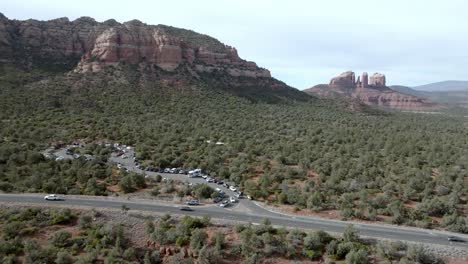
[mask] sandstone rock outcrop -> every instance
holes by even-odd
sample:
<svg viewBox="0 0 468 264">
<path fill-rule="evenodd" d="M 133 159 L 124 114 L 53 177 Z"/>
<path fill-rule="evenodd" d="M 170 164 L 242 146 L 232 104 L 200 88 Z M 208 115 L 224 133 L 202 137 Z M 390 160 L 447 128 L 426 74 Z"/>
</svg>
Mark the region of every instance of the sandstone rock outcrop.
<svg viewBox="0 0 468 264">
<path fill-rule="evenodd" d="M 408 110 L 426 110 L 439 109 L 441 106 L 434 103 L 426 99 L 397 92 L 391 89 L 386 86 L 386 75 L 379 73 L 375 73 L 369 78 L 367 73 L 365 71 L 356 81 L 354 72 L 349 71 L 339 75 L 339 76 L 332 78 L 329 85 L 318 85 L 304 91 L 307 93 L 320 97 L 334 98 L 341 97 L 350 98 L 372 106 L 377 106 L 395 109 Z"/>
<path fill-rule="evenodd" d="M 386 85 L 386 78 L 384 74 L 378 73 L 374 73 L 370 78 L 369 85 L 379 87 L 385 87 Z"/>
<path fill-rule="evenodd" d="M 235 48 L 225 45 L 213 38 L 187 30 L 161 25 L 148 25 L 136 20 L 129 21 L 121 24 L 114 20 L 110 20 L 100 23 L 89 17 L 82 17 L 72 21 L 67 18 L 61 18 L 47 21 L 29 20 L 22 21 L 10 20 L 0 13 L 0 61 L 20 63 L 24 66 L 31 66 L 39 64 L 65 65 L 77 72 L 94 72 L 99 71 L 108 66 L 122 63 L 154 65 L 166 71 L 173 71 L 181 66 L 188 67 L 195 72 L 202 73 L 209 73 L 214 70 L 223 72 L 234 77 L 269 78 L 271 76 L 268 70 L 259 67 L 253 62 L 246 61 L 240 58 Z"/>
<path fill-rule="evenodd" d="M 354 87 L 356 83 L 355 78 L 355 73 L 351 71 L 346 71 L 348 72 L 345 72 L 336 77 L 332 78 L 330 82 L 330 86 L 339 87 Z"/>
</svg>

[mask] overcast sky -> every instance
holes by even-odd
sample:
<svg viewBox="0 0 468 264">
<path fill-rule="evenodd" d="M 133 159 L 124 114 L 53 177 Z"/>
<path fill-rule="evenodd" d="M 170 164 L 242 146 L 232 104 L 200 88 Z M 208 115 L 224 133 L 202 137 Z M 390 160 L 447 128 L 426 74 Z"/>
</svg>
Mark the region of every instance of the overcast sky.
<svg viewBox="0 0 468 264">
<path fill-rule="evenodd" d="M 240 56 L 270 70 L 273 76 L 299 89 L 304 89 L 320 83 L 328 83 L 330 78 L 348 70 L 353 70 L 359 74 L 363 71 L 386 73 L 389 85 L 398 84 L 411 86 L 446 80 L 468 80 L 468 0 L 352 0 L 289 0 L 285 1 L 265 0 L 239 0 L 233 1 L 211 0 L 183 1 L 179 0 L 151 1 L 133 0 L 129 1 L 91 0 L 72 1 L 56 0 L 15 0 L 2 2 L 0 12 L 12 19 L 26 19 L 31 18 L 45 20 L 66 16 L 73 20 L 81 16 L 91 16 L 100 22 L 112 18 L 121 22 L 137 19 L 149 24 L 163 24 L 190 29 L 213 36 L 226 44 L 236 47 Z"/>
</svg>

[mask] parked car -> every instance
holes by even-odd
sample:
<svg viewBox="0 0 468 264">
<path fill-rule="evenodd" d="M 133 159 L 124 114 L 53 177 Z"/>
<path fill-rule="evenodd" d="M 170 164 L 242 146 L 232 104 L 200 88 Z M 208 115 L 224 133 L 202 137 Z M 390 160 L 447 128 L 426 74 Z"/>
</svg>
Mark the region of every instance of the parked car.
<svg viewBox="0 0 468 264">
<path fill-rule="evenodd" d="M 193 205 L 191 206 L 198 205 L 199 205 L 199 200 L 191 200 L 186 203 L 189 205 Z"/>
<path fill-rule="evenodd" d="M 187 206 L 183 206 L 179 208 L 179 210 L 184 211 L 193 211 L 193 209 L 191 207 Z"/>
<path fill-rule="evenodd" d="M 247 198 L 250 200 L 254 200 L 254 197 L 253 197 L 249 195 L 247 195 Z"/>
<path fill-rule="evenodd" d="M 222 198 L 221 197 L 217 197 L 214 199 L 213 200 L 214 203 L 218 203 L 222 201 Z"/>
<path fill-rule="evenodd" d="M 237 190 L 234 186 L 230 186 L 229 189 L 234 192 L 238 191 Z"/>
<path fill-rule="evenodd" d="M 243 194 L 239 193 L 236 193 L 235 196 L 237 199 L 243 199 L 244 198 Z"/>
<path fill-rule="evenodd" d="M 234 197 L 231 196 L 229 200 L 231 203 L 235 203 L 239 201 Z"/>
<path fill-rule="evenodd" d="M 169 168 L 165 168 L 164 171 L 164 173 L 170 173 L 170 169 Z"/>
<path fill-rule="evenodd" d="M 208 178 L 208 175 L 202 175 L 203 180 L 204 179 Z"/>
<path fill-rule="evenodd" d="M 229 188 L 231 186 L 227 183 L 225 183 L 222 185 L 226 188 Z"/>
<path fill-rule="evenodd" d="M 223 185 L 224 183 L 224 182 L 220 180 L 216 183 L 219 185 Z"/>
<path fill-rule="evenodd" d="M 205 180 L 210 183 L 215 181 L 214 180 L 214 179 L 209 177 Z"/>
<path fill-rule="evenodd" d="M 64 199 L 60 197 L 55 194 L 51 194 L 47 195 L 43 198 L 46 200 L 53 201 L 57 201 L 64 200 Z"/>
<path fill-rule="evenodd" d="M 227 200 L 226 200 L 222 201 L 222 203 L 218 206 L 225 208 L 223 207 L 227 207 L 229 205 L 229 201 Z"/>
</svg>

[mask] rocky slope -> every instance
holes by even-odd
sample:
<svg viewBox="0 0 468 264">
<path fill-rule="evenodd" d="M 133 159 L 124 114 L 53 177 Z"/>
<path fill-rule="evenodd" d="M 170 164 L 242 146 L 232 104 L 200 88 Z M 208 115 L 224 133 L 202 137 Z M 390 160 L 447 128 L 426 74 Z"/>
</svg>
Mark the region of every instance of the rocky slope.
<svg viewBox="0 0 468 264">
<path fill-rule="evenodd" d="M 107 66 L 122 63 L 141 64 L 139 63 L 153 64 L 166 71 L 172 71 L 182 66 L 188 66 L 193 70 L 193 74 L 217 71 L 223 71 L 232 76 L 239 76 L 269 78 L 270 74 L 268 70 L 260 68 L 253 62 L 245 61 L 239 57 L 235 48 L 225 45 L 213 38 L 187 30 L 160 25 L 154 26 L 145 24 L 137 20 L 128 21 L 122 24 L 114 20 L 110 20 L 100 23 L 91 18 L 85 16 L 70 22 L 66 17 L 47 21 L 28 20 L 24 21 L 10 20 L 0 13 L 0 62 L 20 63 L 24 66 L 39 64 L 66 65 L 78 72 L 99 71 Z"/>
<path fill-rule="evenodd" d="M 364 73 L 356 79 L 355 72 L 349 71 L 339 75 L 339 76 L 332 78 L 329 84 L 321 84 L 305 90 L 304 91 L 309 94 L 321 97 L 334 98 L 340 98 L 342 97 L 356 99 L 368 105 L 403 110 L 428 110 L 441 108 L 440 106 L 432 102 L 427 99 L 397 92 L 386 86 L 386 76 L 380 73 L 376 73 L 369 77 L 367 73 Z"/>
<path fill-rule="evenodd" d="M 160 84 L 174 88 L 187 87 L 191 85 L 213 87 L 223 89 L 228 92 L 254 100 L 267 98 L 269 102 L 287 99 L 305 101 L 312 97 L 273 78 L 269 71 L 239 57 L 236 49 L 222 43 L 214 38 L 188 30 L 162 25 L 148 25 L 137 20 L 120 23 L 114 20 L 98 22 L 88 17 L 81 17 L 71 22 L 67 17 L 46 21 L 40 21 L 31 19 L 23 21 L 9 19 L 0 13 L 0 62 L 26 71 L 37 68 L 51 72 L 76 74 L 93 73 L 99 74 L 93 78 L 101 78 L 106 72 L 114 70 L 120 74 L 124 73 L 138 85 L 145 82 Z"/>
</svg>

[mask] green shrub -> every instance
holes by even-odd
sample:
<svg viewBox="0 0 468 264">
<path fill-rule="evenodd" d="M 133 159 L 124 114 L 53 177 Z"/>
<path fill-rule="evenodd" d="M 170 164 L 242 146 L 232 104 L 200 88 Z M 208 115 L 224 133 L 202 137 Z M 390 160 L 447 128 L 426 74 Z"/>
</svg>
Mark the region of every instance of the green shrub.
<svg viewBox="0 0 468 264">
<path fill-rule="evenodd" d="M 178 237 L 176 240 L 176 244 L 178 247 L 182 247 L 188 245 L 190 242 L 190 238 L 188 237 Z"/>
<path fill-rule="evenodd" d="M 66 247 L 70 245 L 70 240 L 72 236 L 69 232 L 61 230 L 61 231 L 56 232 L 51 238 L 51 243 L 56 247 L 61 248 Z"/>
<path fill-rule="evenodd" d="M 321 257 L 321 252 L 314 250 L 308 249 L 310 250 L 304 250 L 304 256 L 311 260 L 316 260 Z"/>
<path fill-rule="evenodd" d="M 55 225 L 58 224 L 68 224 L 72 222 L 76 217 L 72 212 L 70 209 L 67 208 L 63 209 L 51 210 L 51 224 Z"/>
</svg>

